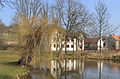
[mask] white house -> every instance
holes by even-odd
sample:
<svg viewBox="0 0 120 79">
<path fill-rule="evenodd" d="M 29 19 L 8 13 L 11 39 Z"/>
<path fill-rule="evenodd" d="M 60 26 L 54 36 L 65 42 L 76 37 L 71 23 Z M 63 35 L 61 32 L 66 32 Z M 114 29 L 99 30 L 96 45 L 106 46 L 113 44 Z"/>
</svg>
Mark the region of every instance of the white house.
<svg viewBox="0 0 120 79">
<path fill-rule="evenodd" d="M 85 49 L 88 50 L 100 50 L 100 38 L 86 38 L 85 41 Z M 101 40 L 101 47 L 103 50 L 103 43 L 104 43 L 102 39 Z"/>
<path fill-rule="evenodd" d="M 74 38 L 68 37 L 66 47 L 67 51 L 79 51 L 84 50 L 84 38 L 82 34 L 82 32 L 79 37 L 80 38 Z M 54 51 L 62 49 L 60 50 L 65 51 L 65 40 L 63 35 L 62 37 L 62 35 L 57 33 L 57 31 L 56 31 L 52 38 L 51 43 L 51 50 Z"/>
</svg>

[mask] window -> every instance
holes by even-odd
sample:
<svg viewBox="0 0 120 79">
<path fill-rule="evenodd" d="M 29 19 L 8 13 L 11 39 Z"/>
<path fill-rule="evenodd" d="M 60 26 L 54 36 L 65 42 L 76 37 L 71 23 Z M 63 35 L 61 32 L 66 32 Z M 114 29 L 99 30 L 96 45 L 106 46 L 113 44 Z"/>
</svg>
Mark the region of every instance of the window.
<svg viewBox="0 0 120 79">
<path fill-rule="evenodd" d="M 82 40 L 80 40 L 80 43 L 82 43 Z"/>
<path fill-rule="evenodd" d="M 65 39 L 63 37 L 61 41 L 65 41 Z"/>
<path fill-rule="evenodd" d="M 80 46 L 80 49 L 82 49 L 82 46 Z"/>
<path fill-rule="evenodd" d="M 58 43 L 57 45 L 57 49 L 59 47 Z"/>
<path fill-rule="evenodd" d="M 65 48 L 65 45 L 63 43 L 62 48 Z"/>
<path fill-rule="evenodd" d="M 67 39 L 68 43 L 70 40 L 71 39 Z"/>
<path fill-rule="evenodd" d="M 72 48 L 75 46 L 71 45 L 71 49 Z"/>
<path fill-rule="evenodd" d="M 67 48 L 69 48 L 69 45 L 66 45 Z"/>
<path fill-rule="evenodd" d="M 72 43 L 74 40 L 75 39 L 71 39 Z"/>
<path fill-rule="evenodd" d="M 54 44 L 54 48 L 56 48 L 56 44 Z"/>
</svg>

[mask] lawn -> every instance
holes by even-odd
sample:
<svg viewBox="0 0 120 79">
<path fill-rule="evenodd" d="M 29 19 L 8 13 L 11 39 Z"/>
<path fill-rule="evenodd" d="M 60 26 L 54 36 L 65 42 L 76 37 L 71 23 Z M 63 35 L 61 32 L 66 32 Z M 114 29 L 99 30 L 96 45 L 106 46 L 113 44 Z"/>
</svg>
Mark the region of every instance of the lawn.
<svg viewBox="0 0 120 79">
<path fill-rule="evenodd" d="M 27 72 L 29 70 L 27 68 L 21 67 L 20 66 L 16 66 L 16 62 L 19 60 L 19 56 L 20 52 L 14 51 L 0 51 L 0 79 L 16 79 L 16 76 L 19 75 L 20 75 Z"/>
</svg>

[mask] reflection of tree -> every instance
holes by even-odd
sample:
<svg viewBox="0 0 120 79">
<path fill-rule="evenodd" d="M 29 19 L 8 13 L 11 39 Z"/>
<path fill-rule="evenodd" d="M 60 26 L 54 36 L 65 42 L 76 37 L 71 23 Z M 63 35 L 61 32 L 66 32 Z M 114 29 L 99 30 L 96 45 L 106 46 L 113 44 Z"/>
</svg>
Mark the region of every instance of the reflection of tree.
<svg viewBox="0 0 120 79">
<path fill-rule="evenodd" d="M 101 63 L 100 61 L 100 65 L 99 74 L 99 79 L 101 79 Z"/>
<path fill-rule="evenodd" d="M 102 62 L 98 62 L 98 67 L 99 79 L 102 79 L 102 71 L 103 63 Z"/>
<path fill-rule="evenodd" d="M 62 67 L 60 61 L 58 61 L 59 65 L 60 72 L 62 73 L 63 72 Z M 61 79 L 61 75 L 60 78 Z"/>
<path fill-rule="evenodd" d="M 81 75 L 82 79 L 84 79 L 84 75 L 83 77 L 84 71 L 84 61 L 81 60 L 79 63 L 79 72 Z"/>
<path fill-rule="evenodd" d="M 67 61 L 65 57 L 65 75 L 64 73 L 65 79 L 67 79 L 66 74 L 66 69 Z"/>
</svg>

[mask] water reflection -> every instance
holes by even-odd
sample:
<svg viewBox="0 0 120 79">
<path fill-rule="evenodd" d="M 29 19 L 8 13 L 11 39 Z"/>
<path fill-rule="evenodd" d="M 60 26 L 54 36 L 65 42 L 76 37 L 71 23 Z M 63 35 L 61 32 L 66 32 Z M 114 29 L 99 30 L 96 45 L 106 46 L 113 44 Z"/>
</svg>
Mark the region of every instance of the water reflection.
<svg viewBox="0 0 120 79">
<path fill-rule="evenodd" d="M 49 63 L 51 63 L 51 66 L 48 68 L 45 67 L 43 68 L 40 67 L 40 70 L 37 72 L 31 72 L 32 79 L 120 79 L 120 65 L 118 64 L 114 64 L 99 62 L 88 61 L 78 60 L 72 60 L 64 59 L 66 60 L 61 60 L 59 61 L 53 60 Z"/>
<path fill-rule="evenodd" d="M 51 75 L 56 79 L 70 79 L 70 78 L 74 79 L 74 77 L 81 78 L 82 78 L 82 77 L 84 70 L 84 61 L 72 60 L 63 60 L 59 61 L 51 61 Z"/>
</svg>

